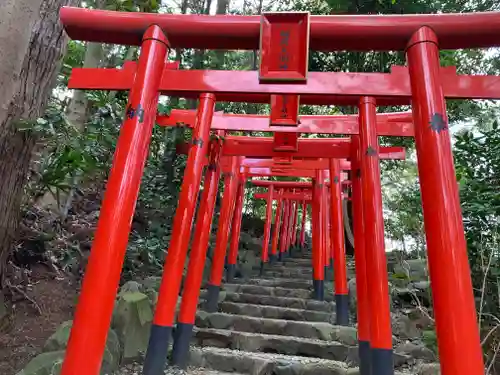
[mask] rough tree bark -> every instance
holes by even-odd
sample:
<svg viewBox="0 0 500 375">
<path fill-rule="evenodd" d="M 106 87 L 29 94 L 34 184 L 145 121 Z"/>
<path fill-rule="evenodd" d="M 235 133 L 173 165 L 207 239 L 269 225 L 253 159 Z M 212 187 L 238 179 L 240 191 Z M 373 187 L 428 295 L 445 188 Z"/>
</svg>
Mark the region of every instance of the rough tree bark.
<svg viewBox="0 0 500 375">
<path fill-rule="evenodd" d="M 19 220 L 21 198 L 31 156 L 35 142 L 33 135 L 26 131 L 22 132 L 16 129 L 20 121 L 33 121 L 42 115 L 58 71 L 58 63 L 62 56 L 66 40 L 61 26 L 58 20 L 58 9 L 64 5 L 76 5 L 78 0 L 0 0 L 0 214 L 0 285 L 3 285 L 5 265 L 14 242 Z"/>
<path fill-rule="evenodd" d="M 218 0 L 217 3 L 216 11 L 216 15 L 223 15 L 227 14 L 228 10 L 229 10 L 230 0 Z M 216 52 L 216 65 L 217 69 L 222 69 L 224 65 L 225 54 L 225 50 L 221 50 Z"/>
</svg>

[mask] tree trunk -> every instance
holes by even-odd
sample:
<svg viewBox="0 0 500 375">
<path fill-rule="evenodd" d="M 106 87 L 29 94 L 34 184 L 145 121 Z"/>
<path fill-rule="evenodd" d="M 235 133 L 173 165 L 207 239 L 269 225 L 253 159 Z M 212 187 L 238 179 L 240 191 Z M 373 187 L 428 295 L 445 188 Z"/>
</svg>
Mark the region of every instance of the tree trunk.
<svg viewBox="0 0 500 375">
<path fill-rule="evenodd" d="M 219 15 L 223 15 L 227 14 L 228 8 L 229 10 L 230 0 L 219 0 L 217 1 L 216 14 Z M 224 49 L 221 51 L 217 51 L 216 54 L 216 68 L 218 69 L 222 69 L 224 65 L 225 53 Z"/>
<path fill-rule="evenodd" d="M 0 173 L 0 245 L 0 282 L 3 286 L 5 265 L 14 241 L 18 225 L 21 199 L 35 140 L 34 135 L 27 131 L 17 131 L 17 125 L 21 122 L 32 122 L 41 116 L 52 89 L 58 70 L 58 63 L 61 58 L 66 39 L 58 19 L 58 9 L 64 5 L 75 5 L 77 0 L 2 0 L 0 7 Z"/>
</svg>

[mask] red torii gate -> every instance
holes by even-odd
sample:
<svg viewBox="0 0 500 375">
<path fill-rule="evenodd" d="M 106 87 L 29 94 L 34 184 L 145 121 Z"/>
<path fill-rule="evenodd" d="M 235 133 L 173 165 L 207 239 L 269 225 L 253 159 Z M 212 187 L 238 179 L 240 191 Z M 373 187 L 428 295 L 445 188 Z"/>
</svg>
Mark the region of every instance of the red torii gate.
<svg viewBox="0 0 500 375">
<path fill-rule="evenodd" d="M 279 254 L 278 260 L 282 260 L 282 257 L 289 251 L 291 255 L 291 246 L 296 244 L 296 228 L 298 217 L 298 203 L 301 202 L 305 203 L 311 201 L 312 199 L 311 193 L 301 189 L 299 194 L 295 189 L 291 189 L 292 191 L 285 189 L 276 189 L 276 196 L 275 193 L 274 185 L 270 185 L 268 194 L 254 194 L 254 198 L 259 199 L 266 199 L 267 205 L 272 207 L 272 201 L 277 200 L 279 205 L 281 201 L 285 201 L 286 208 L 284 216 L 290 221 L 285 224 L 289 226 L 288 231 L 285 225 L 282 228 L 285 237 L 283 241 L 283 232 L 280 236 L 282 244 Z M 269 217 L 266 215 L 265 229 L 267 236 L 264 237 L 262 252 L 262 268 L 266 262 L 273 263 L 276 259 L 277 249 L 273 247 L 270 256 L 268 251 L 269 239 L 269 231 L 271 226 L 272 216 L 272 212 Z M 275 226 L 274 234 L 278 235 L 278 226 Z M 281 215 L 281 211 L 277 211 L 275 215 Z M 292 212 L 290 215 L 290 204 Z M 273 239 L 275 236 L 273 233 Z"/>
<path fill-rule="evenodd" d="M 335 270 L 336 280 L 336 300 L 339 300 L 337 316 L 343 324 L 347 324 L 348 320 L 348 300 L 343 297 L 347 292 L 347 280 L 344 284 L 341 279 L 346 273 L 341 269 L 345 267 L 344 242 L 343 233 L 344 229 L 342 221 L 333 223 L 332 227 L 332 231 L 328 231 L 328 223 L 329 216 L 327 212 L 328 201 L 326 197 L 327 190 L 325 181 L 318 183 L 318 176 L 324 176 L 324 171 L 320 169 L 316 169 L 314 183 L 300 182 L 292 182 L 261 180 L 252 180 L 253 186 L 269 187 L 270 198 L 272 190 L 278 187 L 282 189 L 312 189 L 312 194 L 311 199 L 313 207 L 313 215 L 312 219 L 314 232 L 313 237 L 313 267 L 314 297 L 319 300 L 324 300 L 324 278 L 326 269 L 329 265 L 329 261 L 332 256 L 344 261 L 340 261 Z M 330 247 L 327 240 L 332 237 L 341 237 L 341 241 L 331 242 L 339 245 L 334 249 L 335 255 L 329 252 Z M 341 188 L 337 181 L 340 181 L 340 169 L 330 172 L 337 177 L 336 182 L 330 184 L 332 189 L 337 192 L 336 187 Z M 279 226 L 279 222 L 274 227 L 272 253 L 275 254 L 275 240 Z M 283 195 L 278 195 L 278 206 L 283 199 Z M 281 213 L 279 205 L 276 213 L 277 218 Z M 285 213 L 284 217 L 288 217 L 287 210 L 287 206 L 285 206 Z M 341 194 L 332 198 L 341 200 Z M 270 225 L 270 221 L 266 217 L 266 225 Z M 285 249 L 281 248 L 280 259 L 284 250 Z M 320 190 L 318 193 L 318 185 L 320 185 Z M 320 252 L 323 256 L 318 256 Z M 333 207 L 337 208 L 338 204 Z"/>
<path fill-rule="evenodd" d="M 256 186 L 264 186 L 268 188 L 268 193 L 256 193 L 252 196 L 257 199 L 266 199 L 268 207 L 273 200 L 307 201 L 308 202 L 312 201 L 312 191 L 313 183 L 293 182 L 258 180 L 252 180 L 252 183 Z M 262 253 L 263 263 L 267 262 L 269 236 L 265 236 L 263 242 L 263 249 Z M 266 212 L 265 233 L 270 230 L 272 218 L 272 212 Z M 345 180 L 341 183 L 344 185 L 350 185 L 350 181 Z M 299 170 L 297 174 L 301 173 Z"/>
<path fill-rule="evenodd" d="M 412 101 L 419 172 L 422 195 L 442 375 L 480 375 L 484 370 L 455 177 L 444 98 L 498 99 L 499 76 L 459 76 L 451 69 L 439 67 L 439 49 L 500 46 L 500 13 L 376 16 L 311 16 L 310 48 L 324 50 L 406 50 L 408 68 L 396 67 L 389 73 L 311 73 L 305 78 L 307 67 L 303 61 L 290 68 L 290 77 L 295 72 L 301 84 L 259 83 L 257 72 L 197 71 L 178 71 L 166 69 L 165 61 L 169 47 L 190 48 L 255 49 L 259 46 L 260 16 L 237 16 L 211 17 L 188 15 L 159 15 L 62 8 L 61 19 L 71 38 L 88 41 L 141 45 L 141 56 L 132 69 L 75 69 L 70 80 L 70 88 L 130 90 L 127 117 L 122 127 L 103 205 L 62 370 L 63 375 L 98 374 L 130 227 L 156 110 L 158 93 L 187 97 L 201 96 L 198 123 L 194 130 L 196 145 L 190 151 L 177 214 L 174 223 L 174 236 L 167 256 L 166 269 L 175 279 L 168 287 L 175 292 L 179 289 L 181 264 L 187 250 L 186 235 L 194 210 L 193 200 L 199 189 L 202 160 L 207 149 L 207 142 L 215 100 L 269 102 L 272 95 L 300 95 L 302 104 L 354 104 L 360 107 L 360 137 L 357 153 L 361 174 L 358 202 L 375 193 L 373 205 L 357 214 L 375 225 L 364 228 L 373 242 L 366 254 L 368 263 L 383 264 L 383 224 L 377 208 L 382 206 L 377 192 L 379 167 L 372 150 L 376 150 L 375 105 L 406 104 Z M 383 284 L 376 295 L 369 294 L 372 313 L 376 314 L 368 336 L 373 370 L 376 374 L 392 374 L 392 344 L 387 333 L 387 297 L 377 299 L 388 290 Z M 159 309 L 166 314 L 157 314 L 151 340 L 159 360 L 144 371 L 161 371 L 168 346 L 165 342 L 173 323 L 173 297 L 161 302 Z M 288 67 L 269 71 L 274 65 L 263 64 L 263 78 L 288 72 Z M 364 276 L 361 264 L 366 249 L 359 249 L 363 239 L 356 241 L 360 257 L 356 256 L 356 266 Z M 303 38 L 291 46 L 296 50 L 306 46 Z M 439 264 L 447 264 L 452 271 L 443 275 Z M 266 52 L 273 39 L 266 39 L 263 47 Z M 382 265 L 376 275 L 367 274 L 368 278 L 380 276 Z M 468 355 L 467 361 L 461 360 L 465 351 Z"/>
<path fill-rule="evenodd" d="M 277 193 L 274 193 L 275 187 L 272 183 L 268 185 L 268 193 L 258 193 L 254 194 L 254 198 L 259 199 L 266 199 L 269 206 L 273 200 L 277 200 L 279 205 L 280 200 L 287 200 L 293 202 L 301 202 L 305 205 L 313 201 L 312 190 L 313 185 L 307 189 L 298 188 L 299 192 L 294 191 L 297 189 L 291 189 L 293 192 L 283 188 L 279 189 Z M 262 249 L 262 264 L 267 263 L 269 235 L 268 234 L 264 238 Z M 322 244 L 326 247 L 322 250 L 326 252 L 325 264 L 329 262 L 330 258 L 334 258 L 334 253 L 329 244 Z M 272 217 L 271 211 L 266 214 L 266 225 L 265 227 L 266 231 L 270 229 Z M 332 228 L 329 232 L 330 236 L 326 238 L 332 238 L 339 235 L 335 231 L 340 229 L 332 226 Z M 292 230 L 292 234 L 296 233 L 295 229 L 297 222 L 297 211 L 294 211 L 294 215 L 290 219 L 294 216 Z M 304 238 L 304 228 L 305 222 L 303 219 L 302 223 L 303 225 L 301 229 L 301 238 Z M 276 253 L 275 248 L 273 248 L 269 259 L 273 260 Z M 323 217 L 331 221 L 325 208 L 323 211 Z M 280 261 L 283 253 L 292 249 L 283 249 L 282 247 L 280 254 Z M 341 182 L 345 185 L 350 184 L 350 180 Z M 295 245 L 296 240 L 295 235 L 293 240 L 290 242 Z M 337 314 L 337 318 L 342 318 L 343 314 Z M 336 293 L 337 295 L 341 288 L 336 288 Z M 320 293 L 316 298 L 321 299 Z M 281 191 L 285 189 L 285 193 Z M 338 246 L 343 250 L 343 247 Z M 329 251 L 330 249 L 330 254 L 328 255 Z M 305 212 L 305 207 L 303 213 Z"/>
<path fill-rule="evenodd" d="M 243 180 L 239 179 L 237 183 L 237 188 L 238 192 L 236 196 L 237 201 L 232 220 L 232 233 L 228 261 L 226 281 L 231 282 L 234 276 L 234 272 L 236 265 L 244 192 L 244 180 L 252 171 L 252 166 L 265 165 L 271 166 L 276 160 L 256 159 L 240 159 L 240 164 L 243 169 Z M 216 250 L 214 254 L 214 263 L 219 266 L 213 267 L 210 281 L 208 286 L 207 307 L 208 311 L 216 311 L 218 302 L 218 295 L 222 278 L 223 262 L 226 246 L 229 221 L 230 219 L 224 207 L 230 207 L 223 204 L 217 239 Z M 336 272 L 339 277 L 336 281 L 336 290 L 339 297 L 338 312 L 339 324 L 348 324 L 348 313 L 347 282 L 341 283 L 342 274 L 345 276 L 345 270 Z M 324 160 L 296 160 L 286 161 L 278 158 L 286 167 L 299 168 L 318 168 L 331 167 L 330 162 L 325 163 Z M 404 158 L 404 149 L 397 147 L 384 149 L 381 154 L 381 158 L 389 159 Z M 280 255 L 281 257 L 289 245 L 291 231 L 283 225 L 281 238 L 283 239 L 281 247 Z M 282 186 L 311 188 L 312 184 L 309 183 L 291 182 L 276 182 L 275 185 Z M 286 169 L 280 172 L 280 175 L 287 175 L 301 176 L 311 175 L 306 171 Z M 338 221 L 339 227 L 335 230 L 342 234 L 341 244 L 337 248 L 344 249 L 343 232 L 343 225 L 341 220 Z M 278 224 L 275 228 L 275 233 L 273 237 L 273 252 L 276 251 L 278 236 Z M 317 282 L 317 289 L 318 298 L 322 300 L 323 281 L 321 280 L 321 285 Z M 229 165 L 230 158 L 224 157 L 223 170 L 230 170 Z M 336 143 L 337 139 L 323 139 L 320 143 L 324 145 L 328 143 Z M 337 268 L 345 267 L 345 258 L 338 256 L 340 263 Z M 266 219 L 266 228 L 265 232 L 269 235 L 270 221 L 269 215 Z M 255 181 L 255 185 L 265 185 L 269 182 L 261 180 Z M 350 163 L 342 162 L 342 169 L 350 169 Z M 176 356 L 178 346 L 174 342 L 174 361 Z M 322 236 L 324 240 L 330 238 L 325 230 Z M 322 218 L 328 218 L 326 210 L 323 210 Z M 330 257 L 324 256 L 325 266 Z M 340 204 L 332 208 L 341 209 Z M 232 200 L 232 196 L 228 195 L 228 201 Z M 184 152 L 187 147 L 180 147 Z M 334 217 L 335 212 L 332 212 L 332 222 Z M 266 138 L 257 138 L 262 140 L 266 141 Z M 296 224 L 286 222 L 291 226 Z M 198 268 L 202 269 L 204 265 L 200 265 Z M 267 255 L 267 251 L 263 251 L 263 254 Z M 321 250 L 325 251 L 329 246 Z M 258 170 L 253 172 L 258 174 Z M 286 213 L 284 217 L 289 217 Z M 336 232 L 335 236 L 340 236 Z M 273 172 L 269 171 L 272 176 Z M 180 319 L 179 322 L 184 323 Z M 295 213 L 290 219 L 295 216 Z"/>
<path fill-rule="evenodd" d="M 314 169 L 330 167 L 329 160 L 312 160 L 304 159 L 300 160 L 266 159 L 243 159 L 241 162 L 242 172 L 245 177 L 252 175 L 281 175 L 301 177 L 306 176 L 313 176 Z M 221 265 L 216 268 L 212 268 L 212 275 L 208 287 L 207 310 L 216 312 L 218 301 L 218 293 L 222 276 L 222 266 L 225 253 L 222 249 L 226 248 L 228 230 L 225 229 L 229 220 L 223 208 L 220 223 L 220 229 L 218 233 L 216 250 L 214 256 L 214 264 Z M 238 182 L 237 204 L 234 210 L 232 222 L 232 233 L 228 260 L 226 281 L 231 282 L 234 277 L 234 272 L 236 265 L 242 211 L 244 192 L 244 178 Z M 347 282 L 342 283 L 337 282 L 337 293 L 345 303 L 338 303 L 339 311 L 338 316 L 340 324 L 348 324 Z M 380 157 L 387 159 L 404 158 L 404 149 L 397 147 L 392 147 L 384 150 Z M 290 245 L 292 230 L 283 225 L 281 238 L 282 238 L 280 255 L 281 257 Z M 310 183 L 298 183 L 277 182 L 277 185 L 312 188 Z M 276 172 L 270 168 L 257 170 L 256 166 L 272 166 L 274 165 L 283 165 L 285 168 Z M 222 163 L 223 170 L 229 171 L 230 157 L 225 157 Z M 296 213 L 290 216 L 290 222 L 294 217 L 294 222 L 287 223 L 292 229 L 296 224 Z M 335 143 L 337 139 L 323 139 L 320 144 Z M 266 233 L 269 234 L 270 224 L 270 217 L 266 216 Z M 278 232 L 273 237 L 273 251 L 276 251 Z M 342 169 L 350 169 L 350 162 L 342 161 Z M 267 261 L 267 246 L 263 252 L 263 260 Z M 178 148 L 182 151 L 187 151 L 188 145 L 185 144 Z M 340 220 L 340 229 L 343 237 L 343 225 Z M 345 271 L 338 271 L 338 276 L 345 275 Z M 174 358 L 178 352 L 174 343 Z M 266 180 L 254 182 L 264 184 Z M 328 218 L 326 210 L 324 210 L 324 217 Z M 257 139 L 267 141 L 266 137 Z M 296 170 L 303 167 L 307 170 Z M 324 246 L 324 252 L 329 247 Z M 325 262 L 331 258 L 325 257 Z M 344 245 L 342 236 L 342 250 Z M 301 238 L 305 235 L 302 231 Z M 201 264 L 198 268 L 204 268 Z M 225 240 L 218 240 L 225 237 Z M 340 264 L 345 265 L 345 261 Z"/>
<path fill-rule="evenodd" d="M 226 281 L 231 282 L 234 277 L 234 273 L 236 266 L 240 229 L 242 214 L 244 194 L 244 180 L 250 176 L 260 176 L 264 175 L 271 176 L 283 176 L 306 177 L 312 174 L 310 170 L 285 169 L 276 171 L 271 168 L 259 168 L 251 167 L 261 164 L 265 164 L 269 165 L 270 160 L 240 159 L 241 173 L 238 185 L 237 204 L 234 211 L 231 228 L 232 233 L 230 247 L 230 252 L 228 257 L 227 274 Z M 216 271 L 208 286 L 209 292 L 207 299 L 207 308 L 211 311 L 216 311 L 222 273 Z M 303 162 L 306 166 L 311 167 L 311 160 L 296 160 L 292 161 L 288 164 L 299 168 Z M 221 241 L 220 252 L 216 251 L 214 255 L 222 259 L 225 254 L 225 245 L 227 239 Z M 222 166 L 223 171 L 229 171 L 231 157 L 223 157 Z M 387 153 L 387 157 L 390 157 L 397 153 L 401 153 L 402 148 L 391 148 Z M 223 220 L 229 220 L 226 216 L 220 218 L 219 224 L 219 231 L 227 225 Z M 328 143 L 335 143 L 338 139 L 323 139 Z M 224 230 L 221 236 L 227 236 L 227 231 Z M 350 164 L 344 163 L 344 167 L 348 168 Z M 263 142 L 267 140 L 266 138 L 261 138 Z M 224 153 L 224 145 L 221 152 Z M 323 163 L 318 166 L 322 167 Z"/>
<path fill-rule="evenodd" d="M 342 168 L 339 160 L 329 159 L 331 160 L 319 160 L 315 161 L 316 165 L 316 171 L 308 175 L 309 177 L 324 178 L 324 172 L 320 173 L 317 170 L 323 169 L 327 166 L 329 167 L 330 177 L 331 205 L 330 220 L 332 223 L 332 229 L 329 237 L 337 256 L 333 256 L 333 260 L 337 262 L 335 269 L 335 275 L 340 275 L 335 278 L 337 307 L 337 315 L 340 319 L 339 324 L 348 324 L 348 309 L 347 284 L 343 282 L 345 274 L 345 259 L 342 253 L 337 249 L 344 249 L 344 232 L 342 216 L 341 197 L 341 191 L 338 182 L 341 181 L 340 171 L 346 167 Z M 265 186 L 269 187 L 269 192 L 268 199 L 272 199 L 272 190 L 275 186 L 302 188 L 312 187 L 313 185 L 309 183 L 295 183 L 254 180 L 253 183 L 257 186 Z M 317 271 L 315 277 L 315 297 L 322 300 L 324 275 L 319 271 Z M 380 154 L 380 158 L 393 159 L 404 159 L 404 150 L 398 152 L 392 149 Z M 316 271 L 322 266 L 320 259 L 316 258 L 314 266 Z M 328 233 L 328 226 L 327 222 L 323 220 L 322 222 L 325 227 L 324 232 Z M 266 229 L 270 222 L 269 212 L 266 218 Z M 308 168 L 314 168 L 314 162 L 310 160 Z M 304 171 L 294 171 L 298 177 L 301 173 L 305 175 Z M 313 236 L 313 243 L 316 243 L 316 248 L 322 243 L 315 241 Z M 319 214 L 324 219 L 326 212 L 326 206 L 324 212 Z M 325 265 L 328 265 L 328 254 L 325 258 Z M 263 247 L 267 246 L 266 236 Z M 259 163 L 254 161 L 253 166 Z M 322 231 L 321 225 L 319 226 L 320 232 Z M 275 250 L 273 240 L 273 253 Z M 278 208 L 277 215 L 281 211 Z M 322 238 L 321 233 L 317 237 Z M 275 236 L 277 234 L 275 226 Z M 323 252 L 325 250 L 316 250 Z M 332 179 L 335 183 L 331 183 Z"/>
<path fill-rule="evenodd" d="M 299 141 L 299 151 L 286 154 L 300 157 L 325 155 L 325 152 L 319 152 L 317 146 L 335 145 L 339 147 L 329 152 L 327 156 L 335 156 L 339 157 L 346 156 L 346 144 L 348 148 L 348 154 L 352 159 L 350 139 L 305 139 Z M 228 143 L 233 150 L 238 150 L 229 152 L 240 155 L 246 153 L 238 145 L 250 145 L 255 155 L 266 156 L 284 155 L 284 153 L 271 150 L 268 146 L 272 145 L 273 139 L 261 137 L 249 139 L 248 137 L 225 137 L 221 154 L 226 154 L 224 149 Z M 234 210 L 232 225 L 233 231 L 231 239 L 226 280 L 232 280 L 236 266 L 238 243 L 240 230 L 242 203 L 245 188 L 241 179 L 237 188 L 238 193 L 236 196 L 239 203 Z M 218 295 L 222 278 L 223 261 L 227 240 L 229 221 L 226 226 L 222 225 L 218 227 L 223 230 L 222 236 L 226 239 L 220 242 L 221 246 L 218 254 L 220 266 L 218 271 L 213 272 L 208 288 L 207 309 L 214 312 L 217 308 Z M 323 247 L 326 240 L 326 232 L 324 219 L 326 211 L 322 214 L 321 205 L 317 197 L 316 210 L 312 211 L 317 213 L 314 219 L 321 234 L 313 238 L 313 247 L 319 249 L 312 254 L 324 253 Z M 325 256 L 315 256 L 316 272 L 314 284 L 317 298 L 321 300 L 323 295 L 324 275 L 325 269 L 318 264 L 327 265 L 329 258 Z M 404 158 L 404 151 L 398 147 L 390 147 L 386 148 L 380 147 L 380 158 L 392 159 L 399 158 Z M 377 293 L 376 285 L 379 283 L 384 284 L 384 278 L 387 279 L 384 262 L 383 270 L 375 263 L 373 273 L 378 273 L 372 284 L 372 293 Z M 389 324 L 386 327 L 385 331 L 381 331 L 380 336 L 391 337 L 389 310 L 386 314 L 381 314 Z M 307 172 L 299 171 L 288 171 L 284 170 L 279 173 L 285 175 L 304 176 Z M 360 320 L 359 329 L 361 337 L 364 325 L 365 331 L 369 325 L 367 317 L 365 320 Z M 339 304 L 339 309 L 348 305 L 346 294 L 341 294 L 342 298 Z M 180 360 L 176 360 L 177 346 L 174 341 L 174 363 L 180 363 Z M 318 174 L 316 171 L 316 179 L 323 180 L 326 176 L 324 172 Z M 325 197 L 324 187 L 316 195 L 320 197 Z M 277 233 L 273 238 L 273 247 L 277 246 Z M 365 351 L 364 342 L 360 340 L 360 350 Z M 384 305 L 384 300 L 377 302 L 381 309 Z M 365 313 L 371 320 L 374 314 Z M 361 309 L 364 303 L 360 300 L 359 304 Z M 176 341 L 182 341 L 186 342 L 189 340 L 180 340 L 176 336 Z M 245 173 L 249 172 L 249 168 L 245 166 Z M 284 248 L 282 244 L 280 255 L 282 255 Z M 371 309 L 365 302 L 366 310 Z M 257 165 L 256 161 L 248 164 Z M 283 229 L 282 237 L 287 230 Z M 321 188 L 326 184 L 320 183 Z M 342 290 L 341 285 L 337 290 Z M 264 146 L 264 151 L 260 151 Z M 300 147 L 304 145 L 309 147 Z M 347 316 L 343 314 L 338 316 Z"/>
<path fill-rule="evenodd" d="M 294 229 L 292 244 L 296 247 L 300 242 L 300 247 L 304 250 L 305 240 L 305 228 L 307 211 L 307 207 L 312 200 L 312 193 L 308 190 L 303 190 L 299 192 L 282 192 L 279 190 L 275 193 L 273 185 L 270 185 L 267 193 L 256 193 L 253 195 L 254 199 L 266 199 L 266 222 L 263 243 L 261 267 L 261 274 L 266 263 L 268 262 L 272 263 L 275 257 L 276 251 L 272 250 L 271 255 L 269 255 L 269 244 L 271 224 L 273 214 L 272 213 L 272 202 L 277 199 L 278 203 L 282 199 L 286 199 L 296 201 L 301 203 L 301 212 L 302 210 L 300 233 L 298 237 L 296 235 L 297 223 L 295 218 L 294 221 Z M 298 213 L 298 207 L 297 209 L 297 215 Z"/>
</svg>

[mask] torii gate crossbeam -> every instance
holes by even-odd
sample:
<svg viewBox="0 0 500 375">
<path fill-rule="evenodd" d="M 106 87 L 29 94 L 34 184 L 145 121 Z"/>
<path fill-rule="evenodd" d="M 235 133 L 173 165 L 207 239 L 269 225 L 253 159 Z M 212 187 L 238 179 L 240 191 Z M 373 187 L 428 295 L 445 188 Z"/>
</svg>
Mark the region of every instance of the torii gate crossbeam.
<svg viewBox="0 0 500 375">
<path fill-rule="evenodd" d="M 359 119 L 357 115 L 310 116 L 300 116 L 300 123 L 296 126 L 270 126 L 268 116 L 250 115 L 229 114 L 215 113 L 212 123 L 212 129 L 217 130 L 236 131 L 287 132 L 306 133 L 345 134 L 359 134 Z M 377 133 L 381 136 L 395 136 L 414 137 L 411 112 L 397 112 L 395 113 L 381 113 L 377 114 Z M 194 125 L 196 112 L 189 110 L 172 110 L 171 114 L 167 116 L 157 116 L 157 123 L 162 126 L 174 126 L 181 124 L 191 127 Z"/>
<path fill-rule="evenodd" d="M 478 48 L 500 46 L 500 12 L 496 12 L 426 15 L 363 15 L 311 16 L 310 49 L 315 50 L 331 51 L 352 50 L 381 51 L 404 50 L 413 33 L 425 26 L 432 28 L 439 38 L 443 49 Z M 140 45 L 144 31 L 151 24 L 159 25 L 167 35 L 174 48 L 223 49 L 259 49 L 260 16 L 236 16 L 230 15 L 218 16 L 130 13 L 63 7 L 60 13 L 61 20 L 69 36 L 73 39 L 105 43 Z"/>
<path fill-rule="evenodd" d="M 332 105 L 356 105 L 360 97 L 365 96 L 375 97 L 379 106 L 390 105 L 407 105 L 411 103 L 412 92 L 409 71 L 404 67 L 393 67 L 391 73 L 354 73 L 332 72 L 310 72 L 307 83 L 300 85 L 268 84 L 259 85 L 258 72 L 250 71 L 183 70 L 164 70 L 159 90 L 163 95 L 196 98 L 203 92 L 215 92 L 218 101 L 264 103 L 269 103 L 271 94 L 286 95 L 301 95 L 301 104 Z M 455 69 L 439 68 L 443 95 L 449 99 L 500 99 L 500 94 L 497 89 L 500 84 L 500 76 L 482 76 L 456 75 Z M 130 90 L 134 81 L 135 71 L 131 69 L 73 68 L 68 84 L 68 88 L 94 90 L 112 90 L 117 91 Z"/>
</svg>

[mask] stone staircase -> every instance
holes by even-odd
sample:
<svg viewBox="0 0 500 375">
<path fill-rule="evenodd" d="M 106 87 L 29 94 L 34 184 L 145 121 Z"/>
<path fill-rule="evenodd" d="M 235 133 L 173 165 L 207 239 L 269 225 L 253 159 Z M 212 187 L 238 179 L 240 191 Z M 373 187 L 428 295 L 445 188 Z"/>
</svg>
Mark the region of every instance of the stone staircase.
<svg viewBox="0 0 500 375">
<path fill-rule="evenodd" d="M 252 277 L 224 284 L 219 297 L 218 311 L 210 313 L 203 309 L 204 292 L 202 291 L 200 305 L 193 334 L 188 367 L 185 371 L 171 366 L 165 370 L 165 375 L 328 375 L 359 375 L 356 324 L 349 327 L 335 325 L 335 306 L 331 280 L 325 283 L 325 302 L 312 299 L 312 277 L 310 268 L 310 253 L 294 254 L 294 258 L 287 258 L 267 268 L 263 274 L 259 276 L 259 269 L 255 269 Z M 396 375 L 439 375 L 439 364 L 431 363 L 434 359 L 426 349 L 407 341 L 402 333 L 394 335 L 394 362 Z M 141 375 L 140 364 L 136 362 L 121 369 L 118 375 Z"/>
<path fill-rule="evenodd" d="M 260 277 L 256 270 L 254 278 L 224 285 L 218 312 L 209 313 L 202 310 L 198 312 L 189 363 L 194 368 L 202 368 L 224 372 L 255 375 L 344 375 L 357 373 L 357 340 L 355 327 L 334 326 L 335 318 L 334 294 L 325 292 L 325 301 L 316 301 L 311 299 L 312 289 L 312 273 L 310 265 L 310 253 L 295 255 L 271 266 Z"/>
<path fill-rule="evenodd" d="M 171 366 L 164 369 L 167 375 L 359 375 L 356 324 L 349 327 L 335 325 L 335 307 L 332 281 L 325 282 L 325 302 L 312 299 L 312 277 L 310 267 L 310 253 L 296 254 L 292 258 L 287 258 L 267 268 L 263 275 L 259 275 L 260 268 L 255 269 L 252 277 L 224 284 L 219 297 L 218 311 L 210 313 L 203 309 L 205 290 L 201 294 L 200 308 L 197 313 L 188 363 L 188 369 L 184 370 Z M 395 375 L 440 375 L 439 366 L 430 350 L 411 340 L 415 336 L 393 325 L 394 363 L 396 368 Z M 134 362 L 121 368 L 115 375 L 142 375 L 140 363 Z M 347 273 L 354 273 L 352 263 Z M 399 322 L 406 324 L 410 322 L 403 319 Z M 399 324 L 396 318 L 393 322 Z"/>
</svg>

